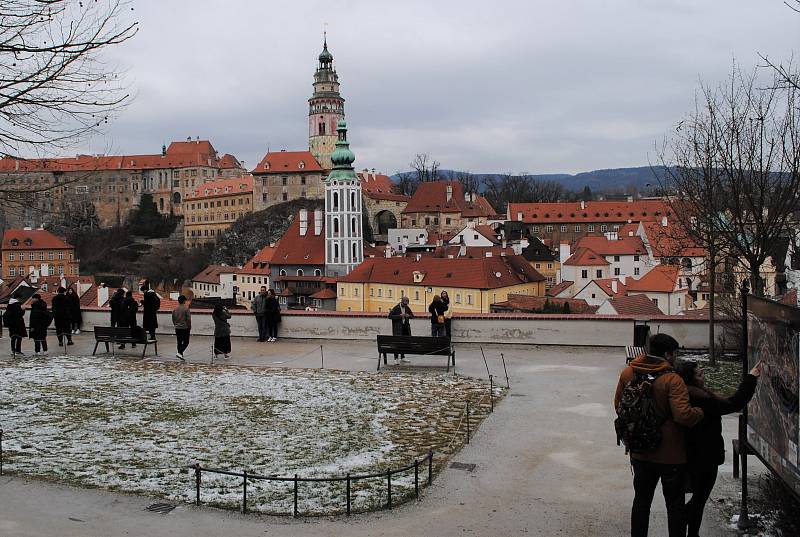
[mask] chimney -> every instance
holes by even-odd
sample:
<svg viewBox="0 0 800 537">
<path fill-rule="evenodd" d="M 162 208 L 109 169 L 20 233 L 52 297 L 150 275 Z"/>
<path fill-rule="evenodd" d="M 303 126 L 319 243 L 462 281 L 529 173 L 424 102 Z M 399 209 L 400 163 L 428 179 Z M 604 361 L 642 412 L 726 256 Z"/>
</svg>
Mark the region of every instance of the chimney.
<svg viewBox="0 0 800 537">
<path fill-rule="evenodd" d="M 97 290 L 97 307 L 101 307 L 108 301 L 109 297 L 109 289 L 105 285 L 101 285 Z"/>
<path fill-rule="evenodd" d="M 570 247 L 569 243 L 561 243 L 559 249 L 559 262 L 563 265 L 566 260 L 570 257 Z"/>
<path fill-rule="evenodd" d="M 485 256 L 486 258 L 490 258 L 492 257 L 492 253 L 491 251 L 487 251 L 486 253 L 485 251 Z"/>
<path fill-rule="evenodd" d="M 418 262 L 420 261 L 421 257 L 422 257 L 420 253 L 417 253 L 415 257 L 415 261 Z"/>
<path fill-rule="evenodd" d="M 517 221 L 522 221 L 523 219 L 523 214 L 520 210 L 520 212 L 517 212 Z"/>
<path fill-rule="evenodd" d="M 388 244 L 385 249 L 385 256 L 386 258 L 390 258 L 391 256 L 391 248 Z"/>
<path fill-rule="evenodd" d="M 629 231 L 628 234 L 629 237 L 633 237 L 634 236 L 634 232 L 633 231 Z"/>
<path fill-rule="evenodd" d="M 317 237 L 322 233 L 323 221 L 323 211 L 317 208 L 314 212 L 314 232 Z"/>
<path fill-rule="evenodd" d="M 505 238 L 503 236 L 501 245 L 503 249 L 506 249 L 507 247 L 507 242 Z"/>
<path fill-rule="evenodd" d="M 619 240 L 618 232 L 612 232 L 614 231 L 610 232 L 607 232 L 604 234 L 606 239 L 609 241 L 614 241 Z"/>
<path fill-rule="evenodd" d="M 308 226 L 308 213 L 307 209 L 300 209 L 300 236 L 304 236 L 307 234 Z"/>
<path fill-rule="evenodd" d="M 668 225 L 668 220 L 666 216 L 663 216 L 661 222 L 662 227 L 667 227 Z"/>
<path fill-rule="evenodd" d="M 612 279 L 611 283 L 611 287 L 612 293 L 616 295 L 618 291 L 617 279 Z"/>
<path fill-rule="evenodd" d="M 584 200 L 581 200 L 580 205 L 581 210 L 585 210 L 586 206 L 586 204 Z"/>
<path fill-rule="evenodd" d="M 41 264 L 40 275 L 43 277 L 49 276 L 49 268 L 47 264 L 43 263 Z"/>
<path fill-rule="evenodd" d="M 446 201 L 449 202 L 451 201 L 453 192 L 452 185 L 448 184 L 446 187 Z"/>
<path fill-rule="evenodd" d="M 462 244 L 459 249 L 458 255 L 459 257 L 463 257 L 467 255 L 466 254 L 467 250 L 466 245 Z"/>
</svg>

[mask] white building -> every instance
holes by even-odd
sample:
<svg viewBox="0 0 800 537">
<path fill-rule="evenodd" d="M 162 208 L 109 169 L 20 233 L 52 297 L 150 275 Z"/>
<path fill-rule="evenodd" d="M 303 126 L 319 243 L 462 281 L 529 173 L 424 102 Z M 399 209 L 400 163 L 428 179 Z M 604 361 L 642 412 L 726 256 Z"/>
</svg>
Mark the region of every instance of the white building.
<svg viewBox="0 0 800 537">
<path fill-rule="evenodd" d="M 584 247 L 603 257 L 609 263 L 608 276 L 618 278 L 624 282 L 627 277 L 639 278 L 648 272 L 652 267 L 647 249 L 642 238 L 637 235 L 631 236 L 621 236 L 616 232 L 609 232 L 601 236 L 586 236 L 579 239 L 576 244 L 576 248 Z"/>
<path fill-rule="evenodd" d="M 388 244 L 394 252 L 404 253 L 408 246 L 420 246 L 428 243 L 428 233 L 426 228 L 394 228 L 388 230 Z"/>
</svg>

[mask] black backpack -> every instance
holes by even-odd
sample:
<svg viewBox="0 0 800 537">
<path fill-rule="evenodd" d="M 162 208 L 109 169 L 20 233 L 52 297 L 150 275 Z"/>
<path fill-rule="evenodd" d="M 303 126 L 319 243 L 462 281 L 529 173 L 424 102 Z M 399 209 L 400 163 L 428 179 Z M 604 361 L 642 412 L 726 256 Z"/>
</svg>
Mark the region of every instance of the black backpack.
<svg viewBox="0 0 800 537">
<path fill-rule="evenodd" d="M 664 373 L 673 371 L 669 369 L 656 373 L 635 373 L 632 379 L 626 384 L 621 393 L 619 403 L 616 409 L 617 417 L 614 422 L 618 445 L 620 441 L 626 446 L 626 453 L 644 453 L 653 451 L 660 446 L 662 438 L 661 429 L 664 419 L 658 416 L 652 396 L 652 387 L 658 377 Z"/>
</svg>

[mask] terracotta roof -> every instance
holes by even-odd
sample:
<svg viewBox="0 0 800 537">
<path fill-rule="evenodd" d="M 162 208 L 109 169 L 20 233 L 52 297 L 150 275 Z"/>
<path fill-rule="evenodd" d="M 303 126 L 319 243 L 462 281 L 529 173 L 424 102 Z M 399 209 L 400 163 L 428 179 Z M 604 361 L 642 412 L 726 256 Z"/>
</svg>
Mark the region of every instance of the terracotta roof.
<svg viewBox="0 0 800 537">
<path fill-rule="evenodd" d="M 209 283 L 214 284 L 220 284 L 220 274 L 227 273 L 236 272 L 238 268 L 225 265 L 212 265 L 214 264 L 208 266 L 192 278 L 193 282 Z"/>
<path fill-rule="evenodd" d="M 668 216 L 672 214 L 668 202 L 661 200 L 639 200 L 630 202 L 624 201 L 557 202 L 551 203 L 510 203 L 508 207 L 508 218 L 513 221 L 519 221 L 519 213 L 522 213 L 522 221 L 526 223 L 585 223 L 640 221 L 660 221 L 662 216 Z"/>
<path fill-rule="evenodd" d="M 544 307 L 546 302 L 562 309 L 565 303 L 569 303 L 570 313 L 577 314 L 590 314 L 595 312 L 599 306 L 590 306 L 584 299 L 562 298 L 538 297 L 525 295 L 513 294 L 509 294 L 507 301 L 496 303 L 491 305 L 491 311 L 530 312 L 541 311 Z"/>
<path fill-rule="evenodd" d="M 322 171 L 322 168 L 310 151 L 280 151 L 276 152 L 268 152 L 251 172 L 255 174 L 278 174 L 290 172 L 301 172 Z"/>
<path fill-rule="evenodd" d="M 374 199 L 380 200 L 408 202 L 412 197 L 400 194 L 398 187 L 388 175 L 372 173 L 365 171 L 356 173 L 359 177 L 363 194 L 368 197 Z"/>
<path fill-rule="evenodd" d="M 625 284 L 620 280 L 616 278 L 603 278 L 599 279 L 595 279 L 589 283 L 594 283 L 600 287 L 608 296 L 619 296 L 624 295 L 627 288 Z M 616 281 L 617 290 L 618 291 L 614 292 L 612 283 Z"/>
<path fill-rule="evenodd" d="M 294 295 L 288 288 L 284 288 L 281 292 L 277 293 L 277 296 L 289 297 L 293 297 Z"/>
<path fill-rule="evenodd" d="M 185 197 L 186 201 L 237 195 L 253 192 L 253 175 L 245 175 L 238 177 L 206 182 L 201 184 L 192 190 L 190 194 Z"/>
<path fill-rule="evenodd" d="M 237 169 L 242 167 L 241 163 L 239 162 L 237 158 L 232 155 L 228 154 L 224 154 L 220 159 L 218 163 L 218 167 L 222 169 L 231 169 L 235 168 Z"/>
<path fill-rule="evenodd" d="M 378 257 L 385 256 L 385 248 L 378 245 L 371 245 L 367 243 L 364 243 L 363 252 L 364 258 L 373 257 Z"/>
<path fill-rule="evenodd" d="M 564 265 L 583 266 L 594 266 L 609 265 L 609 262 L 604 258 L 588 248 L 580 247 L 564 262 Z"/>
<path fill-rule="evenodd" d="M 554 297 L 574 285 L 574 282 L 572 281 L 565 280 L 546 291 L 546 295 Z"/>
<path fill-rule="evenodd" d="M 266 246 L 260 250 L 249 260 L 248 260 L 238 272 L 239 274 L 270 275 L 270 263 L 277 249 L 277 246 Z"/>
<path fill-rule="evenodd" d="M 661 264 L 654 267 L 641 278 L 637 280 L 628 277 L 626 285 L 629 291 L 652 292 L 660 292 L 669 293 L 676 290 L 679 273 L 679 267 L 675 265 Z"/>
<path fill-rule="evenodd" d="M 641 238 L 637 236 L 633 237 L 621 236 L 616 240 L 610 240 L 604 236 L 586 236 L 579 239 L 576 244 L 576 248 L 585 247 L 602 256 L 615 255 L 647 255 L 647 251 Z"/>
<path fill-rule="evenodd" d="M 2 250 L 19 250 L 42 249 L 73 249 L 74 247 L 50 232 L 42 229 L 27 230 L 23 229 L 7 229 L 3 235 L 2 246 Z"/>
<path fill-rule="evenodd" d="M 466 201 L 462 184 L 457 181 L 437 181 L 421 183 L 417 188 L 409 203 L 403 210 L 403 214 L 425 212 L 450 213 L 461 213 L 465 217 L 475 217 L 482 216 L 487 217 L 496 216 L 496 212 L 482 196 L 475 196 L 475 201 Z M 452 188 L 450 201 L 447 200 L 447 190 L 448 186 Z"/>
<path fill-rule="evenodd" d="M 277 265 L 325 265 L 325 219 L 323 214 L 322 230 L 319 235 L 315 234 L 314 211 L 308 211 L 308 229 L 304 237 L 300 235 L 300 215 L 296 215 L 286 232 L 278 243 L 272 258 L 272 264 Z"/>
<path fill-rule="evenodd" d="M 620 315 L 637 316 L 658 316 L 662 315 L 661 310 L 646 295 L 640 294 L 641 295 L 621 296 L 613 297 L 608 300 L 608 304 Z"/>
<path fill-rule="evenodd" d="M 325 288 L 309 296 L 309 298 L 316 299 L 336 299 L 337 297 L 336 291 L 330 288 Z"/>
<path fill-rule="evenodd" d="M 362 283 L 384 283 L 400 285 L 415 285 L 470 288 L 475 289 L 493 289 L 532 282 L 542 281 L 546 279 L 528 264 L 521 256 L 503 257 L 446 259 L 429 257 L 421 257 L 418 262 L 415 258 L 368 258 L 346 276 L 339 278 L 339 282 Z M 415 272 L 423 274 L 422 281 L 415 282 Z"/>
<path fill-rule="evenodd" d="M 430 257 L 448 258 L 450 255 L 454 258 L 480 258 L 487 257 L 487 253 L 493 256 L 512 256 L 516 255 L 512 247 L 508 245 L 505 249 L 500 246 L 491 246 L 487 247 L 481 246 L 467 246 L 456 244 L 445 244 L 442 246 L 438 246 L 429 251 L 423 251 L 407 250 L 404 255 L 406 257 L 414 257 L 418 254 L 423 256 Z M 459 255 L 462 247 L 466 250 L 464 255 Z"/>
<path fill-rule="evenodd" d="M 668 222 L 668 226 L 664 226 L 659 222 L 648 222 L 642 224 L 646 237 L 655 257 L 705 257 L 705 249 L 690 238 L 684 229 L 678 224 Z"/>
</svg>

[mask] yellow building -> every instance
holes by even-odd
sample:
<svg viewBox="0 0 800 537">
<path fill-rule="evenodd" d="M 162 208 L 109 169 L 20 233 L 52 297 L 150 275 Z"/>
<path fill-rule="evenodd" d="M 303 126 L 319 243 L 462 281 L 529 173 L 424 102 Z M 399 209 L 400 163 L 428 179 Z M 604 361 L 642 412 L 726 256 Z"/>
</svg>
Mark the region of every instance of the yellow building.
<svg viewBox="0 0 800 537">
<path fill-rule="evenodd" d="M 75 250 L 73 246 L 46 230 L 40 229 L 23 228 L 6 230 L 2 239 L 2 249 L 0 249 L 0 258 L 2 265 L 2 279 L 11 280 L 19 276 L 27 276 L 35 271 L 41 276 L 54 276 L 58 275 L 73 276 L 79 276 L 79 261 L 75 257 Z"/>
<path fill-rule="evenodd" d="M 249 175 L 235 178 L 220 180 L 202 184 L 192 192 L 192 196 L 187 196 L 184 201 L 184 226 L 185 246 L 188 248 L 206 243 L 213 243 L 219 235 L 229 228 L 238 218 L 253 211 L 253 177 Z"/>
<path fill-rule="evenodd" d="M 405 296 L 409 297 L 411 310 L 417 315 L 428 316 L 427 309 L 434 296 L 446 290 L 450 298 L 450 307 L 453 313 L 489 313 L 491 304 L 506 301 L 509 294 L 519 294 L 533 296 L 545 296 L 545 278 L 540 274 L 521 256 L 498 256 L 494 257 L 452 259 L 428 257 L 412 258 L 369 258 L 337 282 L 337 311 L 387 312 Z"/>
</svg>

